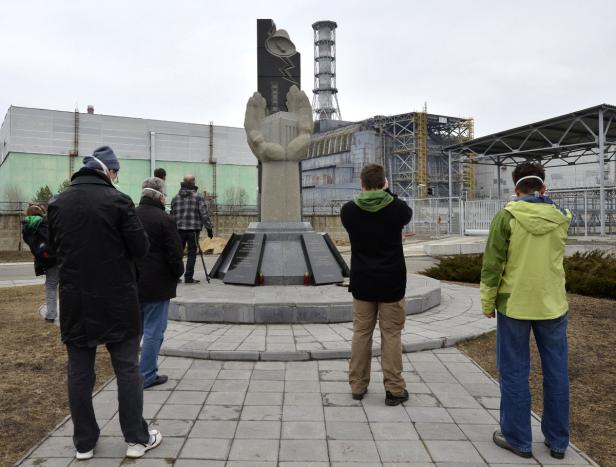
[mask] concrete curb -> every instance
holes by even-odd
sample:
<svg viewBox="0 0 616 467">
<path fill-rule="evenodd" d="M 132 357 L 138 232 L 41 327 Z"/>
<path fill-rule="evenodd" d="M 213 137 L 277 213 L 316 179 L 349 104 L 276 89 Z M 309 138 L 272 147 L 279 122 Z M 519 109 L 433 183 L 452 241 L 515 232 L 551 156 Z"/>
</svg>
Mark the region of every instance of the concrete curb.
<svg viewBox="0 0 616 467">
<path fill-rule="evenodd" d="M 160 355 L 176 357 L 185 357 L 210 360 L 235 361 L 296 361 L 319 360 L 348 359 L 352 356 L 350 347 L 343 349 L 328 349 L 292 351 L 227 351 L 189 350 L 163 346 L 160 351 Z M 403 353 L 411 353 L 455 346 L 459 342 L 476 338 L 486 333 L 494 331 L 488 328 L 487 330 L 423 340 L 418 342 L 403 343 Z M 380 347 L 373 347 L 372 355 L 377 358 L 381 353 Z"/>
</svg>

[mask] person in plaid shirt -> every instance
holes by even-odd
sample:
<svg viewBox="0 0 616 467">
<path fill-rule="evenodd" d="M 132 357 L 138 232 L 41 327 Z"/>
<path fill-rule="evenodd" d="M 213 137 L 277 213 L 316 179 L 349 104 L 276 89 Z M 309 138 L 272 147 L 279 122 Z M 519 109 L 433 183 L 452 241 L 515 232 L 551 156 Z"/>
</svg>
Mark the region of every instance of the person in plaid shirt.
<svg viewBox="0 0 616 467">
<path fill-rule="evenodd" d="M 194 268 L 196 260 L 197 248 L 200 232 L 204 226 L 210 239 L 214 236 L 208 210 L 205 200 L 202 194 L 198 192 L 198 188 L 195 184 L 195 177 L 190 174 L 186 174 L 181 184 L 181 188 L 176 196 L 172 199 L 171 206 L 171 216 L 175 219 L 182 243 L 182 250 L 187 246 L 187 263 L 183 281 L 187 284 L 193 284 L 201 281 L 194 279 Z"/>
</svg>

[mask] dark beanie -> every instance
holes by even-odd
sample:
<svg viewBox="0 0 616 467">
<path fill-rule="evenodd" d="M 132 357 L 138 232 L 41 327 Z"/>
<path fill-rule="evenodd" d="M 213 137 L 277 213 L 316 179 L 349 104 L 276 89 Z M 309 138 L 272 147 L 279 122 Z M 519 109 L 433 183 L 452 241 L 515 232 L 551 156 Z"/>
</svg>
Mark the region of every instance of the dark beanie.
<svg viewBox="0 0 616 467">
<path fill-rule="evenodd" d="M 99 159 L 109 170 L 113 170 L 120 171 L 120 165 L 118 160 L 114 152 L 110 147 L 106 146 L 102 146 L 94 150 L 92 156 L 85 156 L 83 162 L 85 167 L 92 169 L 98 170 L 102 170 L 104 168 L 96 160 L 95 158 Z"/>
</svg>

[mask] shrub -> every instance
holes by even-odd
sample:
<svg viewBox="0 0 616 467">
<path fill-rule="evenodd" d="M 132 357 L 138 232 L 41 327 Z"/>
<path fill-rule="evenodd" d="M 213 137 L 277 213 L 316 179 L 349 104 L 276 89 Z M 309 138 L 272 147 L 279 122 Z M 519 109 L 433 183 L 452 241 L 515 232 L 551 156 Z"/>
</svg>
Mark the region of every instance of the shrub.
<svg viewBox="0 0 616 467">
<path fill-rule="evenodd" d="M 566 277 L 566 288 L 568 292 L 589 296 L 616 299 L 616 255 L 599 250 L 594 250 L 586 253 L 578 253 L 564 259 L 564 266 Z M 476 255 L 463 255 L 438 258 L 438 264 L 420 273 L 436 279 L 460 282 L 479 283 L 480 279 L 483 254 Z"/>
<path fill-rule="evenodd" d="M 474 255 L 465 255 L 441 257 L 437 258 L 440 263 L 420 273 L 436 279 L 461 282 L 476 283 L 480 282 L 483 254 L 478 254 Z"/>
<path fill-rule="evenodd" d="M 616 255 L 607 253 L 599 250 L 595 250 L 585 253 L 575 253 L 572 257 L 565 258 L 564 265 L 566 276 L 566 287 L 569 292 L 596 297 L 600 297 L 616 299 Z"/>
</svg>

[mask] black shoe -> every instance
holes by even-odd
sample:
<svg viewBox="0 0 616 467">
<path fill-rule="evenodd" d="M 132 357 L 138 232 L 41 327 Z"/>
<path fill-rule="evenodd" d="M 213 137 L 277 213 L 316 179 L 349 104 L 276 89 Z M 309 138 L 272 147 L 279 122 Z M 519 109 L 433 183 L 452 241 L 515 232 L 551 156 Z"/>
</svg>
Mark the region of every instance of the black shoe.
<svg viewBox="0 0 616 467">
<path fill-rule="evenodd" d="M 395 395 L 390 392 L 391 391 L 386 391 L 386 395 L 385 404 L 389 406 L 396 406 L 404 402 L 408 401 L 409 397 L 409 394 L 407 390 L 404 390 L 404 393 L 400 395 Z"/>
<path fill-rule="evenodd" d="M 45 321 L 49 323 L 55 323 L 55 319 L 45 318 Z"/>
<path fill-rule="evenodd" d="M 355 400 L 362 400 L 364 396 L 368 391 L 369 390 L 365 389 L 362 392 L 358 393 L 352 393 L 352 399 Z"/>
<path fill-rule="evenodd" d="M 565 455 L 565 452 L 561 452 L 555 451 L 551 448 L 547 441 L 544 441 L 545 446 L 546 446 L 550 449 L 550 453 L 551 457 L 557 459 L 561 460 L 564 459 Z"/>
<path fill-rule="evenodd" d="M 200 282 L 200 280 L 192 279 L 185 279 L 185 284 L 196 284 Z"/>
<path fill-rule="evenodd" d="M 493 434 L 493 440 L 496 445 L 504 449 L 508 450 L 517 455 L 523 458 L 532 458 L 532 451 L 522 451 L 515 448 L 511 446 L 500 431 L 495 431 Z"/>
<path fill-rule="evenodd" d="M 151 383 L 147 385 L 144 385 L 144 389 L 146 389 L 155 386 L 164 384 L 168 381 L 168 377 L 165 375 L 157 375 L 156 379 Z"/>
</svg>

